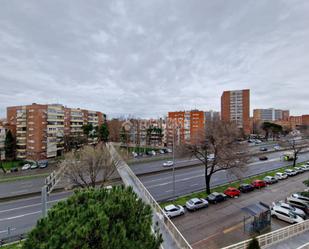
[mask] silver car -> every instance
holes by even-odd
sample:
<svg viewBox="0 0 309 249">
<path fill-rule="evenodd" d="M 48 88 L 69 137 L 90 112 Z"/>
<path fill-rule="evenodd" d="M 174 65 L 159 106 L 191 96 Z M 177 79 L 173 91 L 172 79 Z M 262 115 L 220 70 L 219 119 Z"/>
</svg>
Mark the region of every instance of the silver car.
<svg viewBox="0 0 309 249">
<path fill-rule="evenodd" d="M 164 209 L 165 214 L 170 218 L 182 215 L 186 212 L 185 211 L 183 207 L 179 205 L 175 205 L 171 204 L 171 205 L 166 206 Z"/>
<path fill-rule="evenodd" d="M 201 208 L 208 207 L 208 201 L 204 199 L 200 198 L 194 198 L 190 199 L 190 200 L 186 202 L 186 208 L 189 210 L 194 211 Z"/>
<path fill-rule="evenodd" d="M 306 213 L 302 210 L 298 208 L 294 207 L 287 203 L 280 201 L 278 202 L 273 203 L 273 207 L 278 206 L 284 209 L 288 210 L 297 215 L 303 218 L 304 220 L 306 217 Z"/>
</svg>

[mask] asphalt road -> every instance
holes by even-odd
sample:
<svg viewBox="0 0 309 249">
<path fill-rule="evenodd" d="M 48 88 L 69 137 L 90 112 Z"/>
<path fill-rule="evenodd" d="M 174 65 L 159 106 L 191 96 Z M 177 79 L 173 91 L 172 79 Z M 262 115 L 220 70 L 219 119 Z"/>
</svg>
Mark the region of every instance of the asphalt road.
<svg viewBox="0 0 309 249">
<path fill-rule="evenodd" d="M 20 200 L 12 201 L 5 203 L 0 203 L 0 239 L 5 238 L 9 236 L 8 232 L 8 228 L 10 228 L 10 236 L 17 235 L 29 231 L 33 227 L 34 227 L 37 221 L 41 216 L 41 197 L 39 196 Z M 49 198 L 48 203 L 48 208 L 57 203 L 58 201 L 66 199 L 72 192 L 63 192 L 61 193 L 52 194 Z"/>
<path fill-rule="evenodd" d="M 204 170 L 203 166 L 198 166 L 194 167 L 184 168 L 175 171 L 175 196 L 179 196 L 187 194 L 201 190 L 205 188 Z M 163 173 L 139 177 L 145 186 L 147 188 L 157 201 L 161 201 L 166 200 L 173 197 L 173 175 L 171 170 L 167 172 L 161 172 Z M 247 171 L 243 173 L 243 177 L 246 177 L 259 174 L 268 171 L 280 168 L 280 167 L 287 166 L 291 164 L 291 162 L 282 161 L 279 156 L 283 153 L 278 152 L 270 155 L 268 161 L 259 161 L 258 159 L 248 165 Z M 211 180 L 211 187 L 234 181 L 236 178 L 235 176 L 231 175 L 226 171 L 221 171 L 214 174 Z M 305 161 L 309 160 L 309 152 L 299 155 L 298 161 Z"/>
</svg>

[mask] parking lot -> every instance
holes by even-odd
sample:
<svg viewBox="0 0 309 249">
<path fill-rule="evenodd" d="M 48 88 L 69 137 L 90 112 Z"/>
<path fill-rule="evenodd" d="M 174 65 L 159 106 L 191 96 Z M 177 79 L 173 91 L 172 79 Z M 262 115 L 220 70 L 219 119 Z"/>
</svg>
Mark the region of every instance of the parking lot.
<svg viewBox="0 0 309 249">
<path fill-rule="evenodd" d="M 249 238 L 248 234 L 244 233 L 243 228 L 243 222 L 244 216 L 248 216 L 241 209 L 251 204 L 257 203 L 261 201 L 269 205 L 275 201 L 283 200 L 292 193 L 301 191 L 306 187 L 302 182 L 309 178 L 309 171 L 298 175 L 268 186 L 266 188 L 243 194 L 238 199 L 230 199 L 227 201 L 214 205 L 210 204 L 208 208 L 199 210 L 195 212 L 188 212 L 184 215 L 179 217 L 173 218 L 173 222 L 188 241 L 192 245 L 194 249 L 211 248 L 220 248 Z M 272 230 L 276 230 L 290 224 L 273 218 L 271 228 Z"/>
</svg>

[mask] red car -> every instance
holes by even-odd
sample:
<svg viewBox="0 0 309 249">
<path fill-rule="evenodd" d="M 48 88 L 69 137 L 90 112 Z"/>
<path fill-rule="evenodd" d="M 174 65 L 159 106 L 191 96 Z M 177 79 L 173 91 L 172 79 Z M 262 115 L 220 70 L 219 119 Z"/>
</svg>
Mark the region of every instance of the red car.
<svg viewBox="0 0 309 249">
<path fill-rule="evenodd" d="M 239 196 L 241 192 L 237 189 L 233 187 L 228 187 L 224 192 L 224 194 L 232 198 L 236 197 L 240 197 Z"/>
<path fill-rule="evenodd" d="M 267 185 L 265 181 L 261 180 L 254 180 L 252 183 L 252 184 L 255 188 L 259 188 L 266 187 L 266 185 Z"/>
</svg>

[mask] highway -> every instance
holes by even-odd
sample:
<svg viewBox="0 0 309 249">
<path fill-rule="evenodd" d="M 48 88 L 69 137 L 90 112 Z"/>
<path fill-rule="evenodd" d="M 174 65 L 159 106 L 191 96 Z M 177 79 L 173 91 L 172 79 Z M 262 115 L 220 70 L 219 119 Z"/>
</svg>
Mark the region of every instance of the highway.
<svg viewBox="0 0 309 249">
<path fill-rule="evenodd" d="M 41 214 L 41 200 L 39 196 L 4 203 L 0 203 L 0 238 L 4 238 L 8 236 L 7 230 L 10 226 L 11 235 L 22 233 L 31 229 L 36 223 Z M 205 185 L 204 183 L 203 166 L 196 166 L 194 167 L 188 167 L 179 169 L 175 171 L 176 187 L 176 195 L 182 195 L 204 189 Z M 153 196 L 159 201 L 171 198 L 173 194 L 172 171 L 168 171 L 142 176 L 141 175 L 140 179 Z M 283 153 L 278 152 L 268 155 L 270 160 L 261 162 L 256 158 L 252 158 L 252 163 L 248 166 L 248 170 L 244 172 L 244 176 L 250 176 L 287 165 L 291 164 L 291 162 L 282 162 L 279 157 Z M 212 179 L 212 186 L 219 185 L 231 181 L 235 178 L 222 171 L 215 174 Z M 49 199 L 48 206 L 50 207 L 59 201 L 64 199 L 69 196 L 72 192 L 65 192 L 52 194 Z M 299 156 L 299 161 L 309 160 L 309 153 L 304 153 Z M 156 167 L 162 167 L 162 161 L 160 162 L 152 162 L 147 166 Z"/>
</svg>

